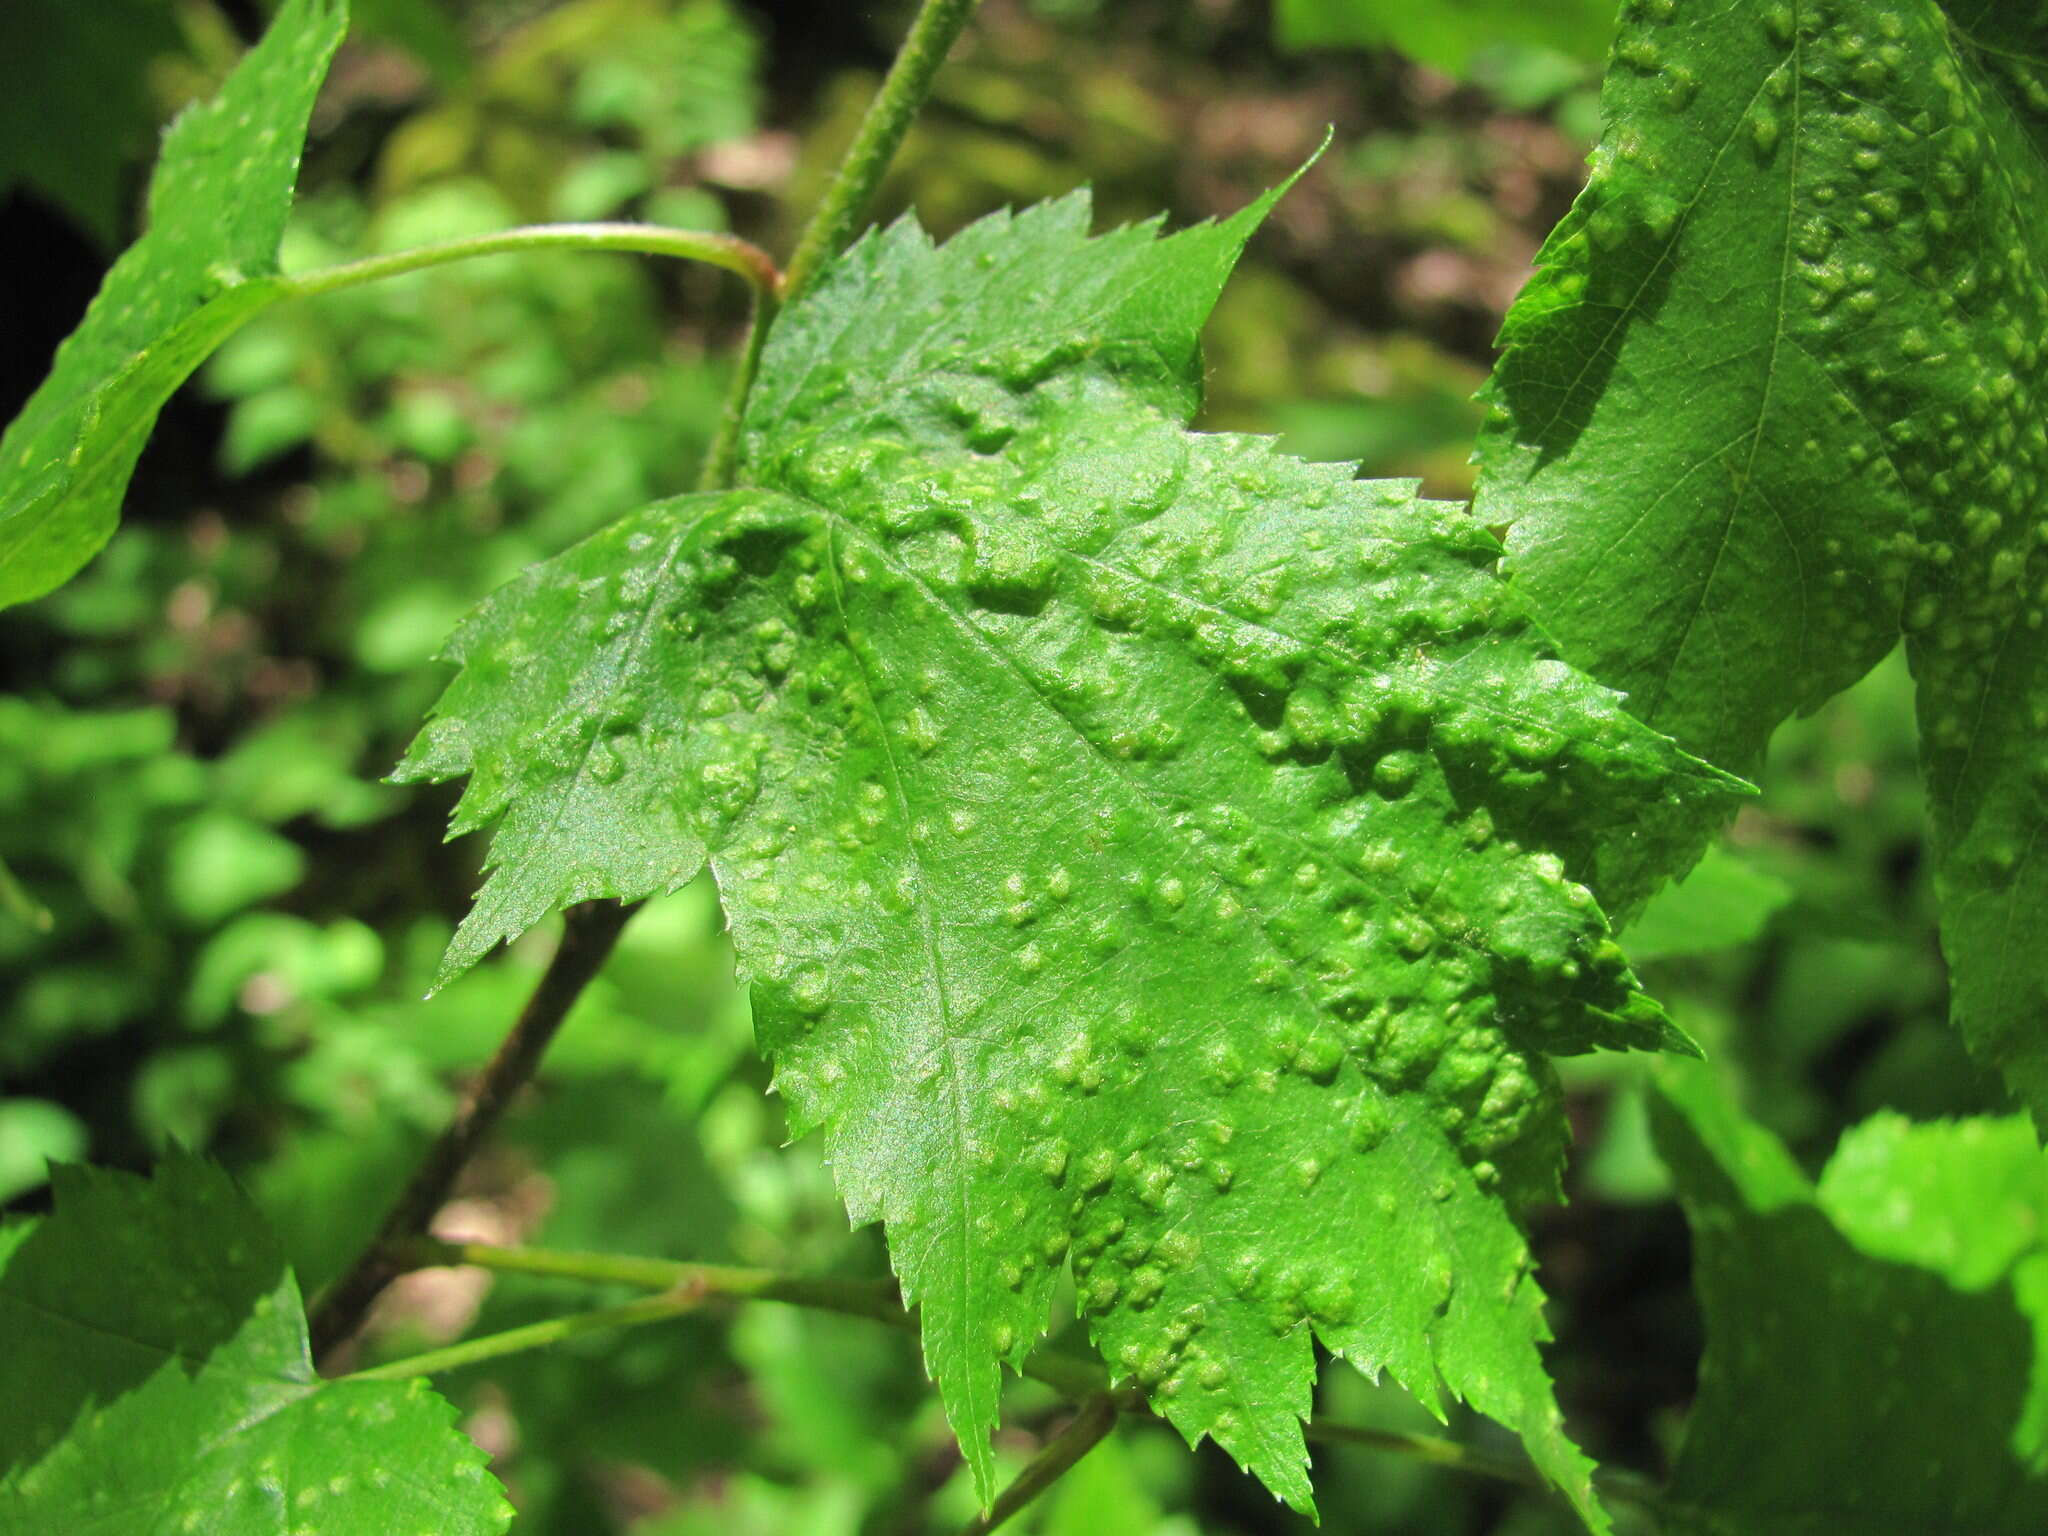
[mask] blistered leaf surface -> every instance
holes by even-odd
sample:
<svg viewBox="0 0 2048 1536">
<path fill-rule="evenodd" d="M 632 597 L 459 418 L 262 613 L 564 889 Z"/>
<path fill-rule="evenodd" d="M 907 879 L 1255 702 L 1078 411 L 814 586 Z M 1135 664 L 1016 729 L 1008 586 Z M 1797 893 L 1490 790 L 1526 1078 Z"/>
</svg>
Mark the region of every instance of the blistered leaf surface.
<svg viewBox="0 0 2048 1536">
<path fill-rule="evenodd" d="M 2036 1344 L 2041 1302 L 2038 1275 L 2019 1263 L 1993 1271 L 1958 1264 L 1943 1228 L 1976 1245 L 2024 1162 L 2041 1178 L 2041 1152 L 2021 1123 L 1984 1121 L 1912 1130 L 1888 1118 L 1849 1133 L 1816 1191 L 1774 1136 L 1736 1111 L 1707 1070 L 1686 1065 L 1664 1072 L 1650 1108 L 1658 1149 L 1672 1170 L 1693 1232 L 1695 1281 L 1708 1332 L 1698 1391 L 1668 1500 L 1667 1528 L 1751 1536 L 1880 1536 L 1909 1529 L 2021 1536 L 2048 1524 L 2048 1481 L 2043 1472 Z M 1940 1212 L 1927 1197 L 1940 1187 L 1970 1194 L 1969 1207 Z"/>
<path fill-rule="evenodd" d="M 909 223 L 861 243 L 774 331 L 745 429 L 745 488 L 651 506 L 513 583 L 457 632 L 458 675 L 401 772 L 416 779 L 468 775 L 456 829 L 495 825 L 491 876 L 448 957 L 454 970 L 563 902 L 672 888 L 710 860 L 795 1129 L 822 1128 L 854 1218 L 883 1221 L 949 1412 L 986 1490 L 1000 1374 L 1040 1337 L 1056 1278 L 1069 1266 L 1103 1354 L 1189 1436 L 1211 1435 L 1297 1506 L 1309 1501 L 1298 1419 L 1309 1410 L 1314 1339 L 1436 1404 L 1446 1388 L 1519 1431 L 1542 1466 L 1595 1518 L 1584 1461 L 1563 1435 L 1536 1348 L 1546 1333 L 1515 1209 L 1553 1191 L 1564 1132 L 1549 1052 L 1679 1043 L 1628 973 L 1586 880 L 1627 895 L 1648 885 L 1682 794 L 1726 795 L 1730 786 L 1627 717 L 1613 696 L 1551 658 L 1490 571 L 1499 549 L 1461 509 L 1281 456 L 1263 439 L 1192 434 L 1200 326 L 1261 207 L 1162 241 L 1150 226 L 1090 239 L 1078 196 L 976 225 L 940 249 Z"/>
<path fill-rule="evenodd" d="M 2048 950 L 2033 940 L 2048 912 L 2048 761 L 2040 745 L 2048 723 L 2048 558 L 2041 532 L 2048 446 L 2041 373 L 2048 314 L 2048 181 L 2042 158 L 2048 36 L 2026 8 L 1911 0 L 1753 1 L 1715 7 L 1649 0 L 1628 7 L 1602 100 L 1608 124 L 1586 191 L 1544 248 L 1540 271 L 1510 314 L 1481 449 L 1480 517 L 1510 524 L 1511 576 L 1570 658 L 1629 695 L 1630 708 L 1698 754 L 1750 773 L 1773 726 L 1859 678 L 1905 632 L 1915 675 L 1956 1015 L 1974 1050 L 2048 1115 Z"/>
<path fill-rule="evenodd" d="M 361 1531 L 477 1536 L 506 1530 L 512 1513 L 476 1446 L 456 1429 L 454 1409 L 423 1383 L 323 1382 L 312 1372 L 298 1288 L 261 1218 L 219 1169 L 175 1153 L 149 1179 L 80 1167 L 56 1171 L 55 1213 L 0 1251 L 0 1530 L 106 1536 L 205 1531 L 211 1536 L 273 1536 L 284 1530 Z"/>
<path fill-rule="evenodd" d="M 150 189 L 147 233 L 115 263 L 79 327 L 59 350 L 50 374 L 0 440 L 0 607 L 40 595 L 67 579 L 111 537 L 134 463 L 163 403 L 227 335 L 278 294 L 277 257 L 313 100 L 347 25 L 346 0 L 290 0 L 212 100 L 191 108 L 168 130 Z"/>
</svg>

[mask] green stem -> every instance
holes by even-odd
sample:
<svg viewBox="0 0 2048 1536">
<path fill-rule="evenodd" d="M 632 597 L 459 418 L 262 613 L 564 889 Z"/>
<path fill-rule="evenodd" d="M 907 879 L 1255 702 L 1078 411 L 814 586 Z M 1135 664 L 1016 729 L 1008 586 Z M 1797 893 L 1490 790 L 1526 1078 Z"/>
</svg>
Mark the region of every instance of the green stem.
<svg viewBox="0 0 2048 1536">
<path fill-rule="evenodd" d="M 632 1326 L 681 1316 L 713 1300 L 769 1300 L 870 1319 L 915 1332 L 918 1313 L 904 1309 L 892 1282 L 787 1275 L 777 1271 L 610 1254 L 451 1242 L 424 1236 L 399 1239 L 380 1250 L 380 1260 L 392 1271 L 465 1264 L 499 1272 L 643 1287 L 660 1294 L 460 1343 L 357 1373 L 353 1379 L 395 1379 L 432 1373 L 553 1343 L 605 1328 Z M 1310 1442 L 1361 1446 L 1545 1493 L 1555 1492 L 1532 1463 L 1500 1457 L 1439 1437 L 1314 1420 L 1303 1426 Z M 1079 1404 L 1107 1403 L 1113 1413 L 1148 1414 L 1149 1406 L 1135 1388 L 1115 1388 L 1101 1363 L 1042 1348 L 1027 1358 L 1021 1372 Z M 1627 1473 L 1601 1472 L 1595 1480 L 1600 1493 L 1651 1508 L 1661 1501 L 1656 1487 Z M 1035 1462 L 991 1508 L 991 1521 L 1041 1465 Z M 1076 1449 L 1052 1476 L 1065 1471 L 1100 1438 L 1099 1434 Z M 1007 1518 L 1052 1480 L 1048 1476 L 1002 1515 Z"/>
<path fill-rule="evenodd" d="M 348 1381 L 397 1380 L 440 1373 L 506 1355 L 553 1345 L 589 1333 L 669 1320 L 701 1307 L 704 1296 L 678 1292 L 666 1292 L 619 1305 L 596 1309 L 472 1339 L 443 1348 L 360 1370 L 338 1379 Z"/>
<path fill-rule="evenodd" d="M 385 1216 L 376 1236 L 347 1269 L 320 1294 L 309 1311 L 309 1334 L 315 1361 L 324 1360 L 356 1331 L 385 1285 L 401 1271 L 389 1250 L 426 1232 L 434 1215 L 447 1200 L 462 1169 L 534 1071 L 571 1007 L 603 964 L 638 905 L 593 900 L 566 909 L 561 942 L 499 1050 L 465 1092 L 453 1115 Z"/>
<path fill-rule="evenodd" d="M 518 1248 L 417 1238 L 394 1245 L 390 1257 L 406 1268 L 471 1265 L 495 1271 L 635 1286 L 687 1295 L 698 1301 L 713 1298 L 773 1300 L 898 1324 L 909 1320 L 894 1285 L 890 1282 L 787 1275 L 769 1270 L 607 1254 Z"/>
<path fill-rule="evenodd" d="M 4 861 L 0 859 L 0 908 L 9 912 L 26 926 L 37 932 L 49 933 L 54 925 L 53 915 L 19 881 Z"/>
<path fill-rule="evenodd" d="M 438 1266 L 470 1265 L 498 1272 L 576 1279 L 599 1284 L 622 1284 L 688 1294 L 702 1301 L 714 1298 L 771 1300 L 865 1318 L 915 1332 L 918 1314 L 905 1308 L 893 1283 L 785 1275 L 775 1271 L 606 1254 L 449 1242 L 421 1235 L 393 1240 L 378 1250 L 378 1260 L 391 1272 Z M 1022 1373 L 1075 1400 L 1110 1390 L 1107 1372 L 1097 1363 L 1046 1349 L 1029 1356 Z M 1133 1395 L 1128 1406 L 1140 1406 Z"/>
<path fill-rule="evenodd" d="M 721 408 L 720 418 L 700 476 L 699 489 L 705 492 L 730 488 L 737 470 L 740 432 L 770 327 L 779 306 L 773 293 L 757 291 L 748 332 Z"/>
<path fill-rule="evenodd" d="M 1117 1402 L 1105 1393 L 1086 1398 L 1075 1417 L 1002 1492 L 988 1511 L 962 1528 L 961 1536 L 986 1536 L 1029 1505 L 1100 1443 L 1113 1430 L 1119 1411 Z"/>
<path fill-rule="evenodd" d="M 543 249 L 635 252 L 703 262 L 740 275 L 758 295 L 775 295 L 783 279 L 769 255 L 748 242 L 726 235 L 679 230 L 658 226 L 619 222 L 528 226 L 364 259 L 282 278 L 289 296 L 309 297 L 474 257 Z"/>
<path fill-rule="evenodd" d="M 784 282 L 785 299 L 794 300 L 814 282 L 823 267 L 849 243 L 867 215 L 868 208 L 898 147 L 930 92 L 933 78 L 978 5 L 978 0 L 923 0 L 920 11 L 842 160 L 825 195 L 801 235 Z"/>
<path fill-rule="evenodd" d="M 701 491 L 728 489 L 736 476 L 742 425 L 768 333 L 779 308 L 800 296 L 857 231 L 897 149 L 928 94 L 934 77 L 980 0 L 926 0 L 822 198 L 804 228 L 790 266 L 776 285 L 756 288 L 756 308 L 698 484 Z"/>
</svg>

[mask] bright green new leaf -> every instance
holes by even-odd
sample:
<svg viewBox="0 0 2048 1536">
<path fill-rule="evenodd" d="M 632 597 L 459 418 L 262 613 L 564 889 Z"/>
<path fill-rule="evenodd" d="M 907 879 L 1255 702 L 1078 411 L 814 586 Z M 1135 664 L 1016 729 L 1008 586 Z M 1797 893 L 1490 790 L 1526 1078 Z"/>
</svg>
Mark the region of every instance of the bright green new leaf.
<svg viewBox="0 0 2048 1536">
<path fill-rule="evenodd" d="M 2048 1163 L 2030 1121 L 2023 1116 L 1916 1124 L 1896 1114 L 1881 1114 L 1846 1132 L 1819 1182 L 1818 1201 L 1844 1235 L 1867 1255 L 1931 1269 L 1964 1291 L 1984 1291 L 2009 1280 L 2014 1297 L 2032 1325 L 2035 1340 L 2029 1402 L 2012 1444 L 2038 1472 L 2048 1473 Z"/>
<path fill-rule="evenodd" d="M 234 70 L 215 99 L 185 112 L 166 135 L 150 192 L 148 232 L 115 263 L 79 327 L 60 348 L 50 374 L 0 440 L 0 607 L 38 596 L 65 581 L 105 544 L 116 526 L 127 483 L 157 414 L 171 394 L 235 328 L 281 294 L 277 258 L 311 106 L 347 24 L 347 0 L 288 0 L 263 39 Z"/>
<path fill-rule="evenodd" d="M 1859 1247 L 1877 1256 L 1936 1269 L 1962 1289 L 1982 1289 L 2030 1254 L 2048 1252 L 2048 1164 L 2030 1124 L 2022 1117 L 1973 1119 L 1919 1124 L 1885 1112 L 1847 1131 L 1819 1181 L 1819 1202 Z"/>
<path fill-rule="evenodd" d="M 1615 32 L 1615 0 L 1544 0 L 1536 5 L 1523 0 L 1441 0 L 1421 6 L 1404 0 L 1276 0 L 1275 35 L 1283 49 L 1388 46 L 1452 74 L 1466 74 L 1475 53 L 1504 43 L 1548 48 L 1597 65 Z"/>
<path fill-rule="evenodd" d="M 507 1529 L 512 1513 L 477 1448 L 455 1428 L 455 1410 L 421 1383 L 324 1382 L 312 1372 L 298 1288 L 262 1219 L 223 1173 L 196 1158 L 174 1152 L 150 1179 L 74 1166 L 56 1170 L 55 1213 L 0 1248 L 0 1531 L 106 1536 L 203 1531 L 209 1536 L 274 1536 L 282 1530 L 432 1532 L 437 1536 L 482 1536 Z"/>
<path fill-rule="evenodd" d="M 1816 1192 L 1778 1141 L 1732 1106 L 1709 1071 L 1686 1064 L 1665 1070 L 1650 1109 L 1659 1149 L 1671 1167 L 1694 1234 L 1695 1278 L 1709 1333 L 1696 1401 L 1671 1488 L 1669 1529 L 1746 1536 L 1890 1536 L 1903 1531 L 1972 1532 L 1972 1536 L 2021 1536 L 2048 1528 L 2048 1477 L 2041 1476 L 2038 1395 L 2030 1400 L 2029 1361 L 2035 1354 L 2027 1313 L 2040 1314 L 2038 1287 L 2019 1268 L 1965 1272 L 1944 1249 L 1944 1227 L 1980 1229 L 2013 1213 L 1997 1186 L 2018 1172 L 2018 1137 L 2025 1136 L 2039 1213 L 2041 1151 L 2014 1121 L 1917 1128 L 1886 1119 L 1849 1134 Z M 1968 1197 L 1968 1208 L 1937 1209 L 1938 1191 Z"/>
<path fill-rule="evenodd" d="M 1161 239 L 1150 225 L 1091 239 L 1079 195 L 977 224 L 938 250 L 909 222 L 859 244 L 774 329 L 746 423 L 742 489 L 653 505 L 532 571 L 486 602 L 452 643 L 462 668 L 400 772 L 413 780 L 469 775 L 455 830 L 495 826 L 491 876 L 448 954 L 450 974 L 560 904 L 673 889 L 710 861 L 795 1130 L 823 1127 L 853 1217 L 884 1220 L 907 1294 L 921 1305 L 927 1360 L 985 1490 L 1001 1363 L 1025 1358 L 1068 1264 L 1104 1355 L 1190 1437 L 1210 1435 L 1301 1507 L 1314 1339 L 1436 1404 L 1443 1386 L 1521 1432 L 1538 1462 L 1596 1520 L 1584 1461 L 1564 1437 L 1536 1348 L 1546 1334 L 1516 1209 L 1553 1191 L 1564 1129 L 1548 1052 L 1684 1044 L 1634 985 L 1587 883 L 1629 901 L 1660 874 L 1682 795 L 1726 796 L 1731 782 L 1684 758 L 1548 652 L 1491 573 L 1498 546 L 1462 509 L 1279 455 L 1267 440 L 1186 432 L 1199 392 L 1198 330 L 1267 200 L 1229 222 Z"/>
<path fill-rule="evenodd" d="M 2040 374 L 2048 322 L 2048 74 L 2041 25 L 1981 3 L 1941 8 L 1929 0 L 1752 1 L 1709 9 L 1651 0 L 1630 6 L 1602 99 L 1608 126 L 1586 191 L 1542 251 L 1541 269 L 1509 316 L 1481 453 L 1480 518 L 1511 525 L 1509 574 L 1570 659 L 1628 694 L 1633 711 L 1709 760 L 1749 773 L 1776 724 L 1852 683 L 1907 633 L 1935 826 L 1943 928 L 1958 1021 L 1975 1052 L 2048 1117 L 2048 950 L 2036 938 L 2048 916 L 2048 762 L 2039 743 L 2048 722 L 2048 551 L 2040 534 L 2048 444 Z"/>
</svg>

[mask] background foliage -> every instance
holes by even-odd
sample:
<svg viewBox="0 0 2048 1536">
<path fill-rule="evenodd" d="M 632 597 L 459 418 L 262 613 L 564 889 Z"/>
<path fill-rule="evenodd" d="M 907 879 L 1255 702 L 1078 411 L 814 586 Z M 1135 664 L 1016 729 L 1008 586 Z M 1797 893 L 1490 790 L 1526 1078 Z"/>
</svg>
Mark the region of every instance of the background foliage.
<svg viewBox="0 0 2048 1536">
<path fill-rule="evenodd" d="M 478 848 L 438 842 L 452 792 L 381 782 L 447 676 L 430 660 L 462 613 L 522 567 L 690 479 L 713 419 L 739 300 L 714 272 L 566 253 L 480 261 L 262 315 L 172 405 L 131 492 L 124 530 L 78 581 L 0 622 L 0 1193 L 18 1213 L 48 1209 L 47 1158 L 141 1168 L 173 1143 L 224 1159 L 280 1234 L 305 1292 L 336 1272 L 533 979 L 545 930 L 421 1003 L 477 876 Z M 904 153 L 887 195 L 942 235 L 993 209 L 1094 183 L 1101 220 L 1226 214 L 1287 174 L 1334 121 L 1337 142 L 1254 244 L 1206 334 L 1210 427 L 1279 433 L 1284 447 L 1463 497 L 1492 336 L 1542 237 L 1578 190 L 1593 137 L 1599 26 L 1542 37 L 1445 19 L 1333 30 L 1305 3 L 1262 5 L 993 0 Z M 1754 1209 L 1723 1242 L 1851 1244 L 1898 1264 L 1915 1254 L 1859 1233 L 1845 1130 L 1881 1110 L 1923 1119 L 2010 1107 L 1950 1031 L 1927 869 L 1910 684 L 1897 654 L 1853 690 L 1777 733 L 1758 799 L 1695 880 L 1649 910 L 1630 936 L 1649 986 L 1713 1055 L 1720 1082 L 1783 1144 L 1780 1192 L 1712 1180 L 1711 1105 L 1652 1134 L 1637 1066 L 1604 1056 L 1569 1065 L 1577 1139 L 1565 1207 L 1539 1211 L 1532 1235 L 1559 1340 L 1547 1354 L 1572 1429 L 1602 1464 L 1670 1475 L 1702 1348 L 1688 1243 L 1662 1146 L 1692 1202 Z M 742 232 L 784 249 L 904 22 L 903 7 L 728 6 L 721 0 L 390 0 L 367 5 L 320 106 L 285 253 L 289 268 L 546 218 L 638 217 Z M 444 1383 L 534 1532 L 915 1532 L 956 1526 L 973 1493 L 909 1341 L 868 1324 L 761 1306 L 511 1359 Z M 786 1140 L 709 890 L 691 888 L 640 915 L 448 1223 L 478 1237 L 883 1275 L 879 1235 L 849 1231 L 817 1143 Z M 0 17 L 56 52 L 0 45 L 0 243 L 48 260 L 48 288 L 9 293 L 4 413 L 11 417 L 134 223 L 152 127 L 215 84 L 262 20 L 259 5 L 135 1 L 119 47 L 55 26 L 79 8 L 40 0 Z M 1306 1530 L 1211 1448 L 1190 1459 L 1164 1429 L 1125 1427 L 1029 1517 L 1043 1532 Z M 1530 1533 L 1573 1528 L 1558 1504 L 1360 1449 L 1316 1449 L 1318 1503 L 1335 1530 Z M 372 1357 L 559 1312 L 569 1294 L 546 1282 L 416 1275 L 389 1297 L 365 1346 Z M 1327 1370 L 1319 1408 L 1358 1423 L 1430 1428 L 1405 1396 Z M 1007 1471 L 1028 1458 L 1055 1400 L 1013 1381 L 995 1454 Z M 79 124 L 75 167 L 36 154 L 56 119 Z M 1681 1462 L 1681 1487 L 1710 1486 L 1715 1469 Z"/>
</svg>

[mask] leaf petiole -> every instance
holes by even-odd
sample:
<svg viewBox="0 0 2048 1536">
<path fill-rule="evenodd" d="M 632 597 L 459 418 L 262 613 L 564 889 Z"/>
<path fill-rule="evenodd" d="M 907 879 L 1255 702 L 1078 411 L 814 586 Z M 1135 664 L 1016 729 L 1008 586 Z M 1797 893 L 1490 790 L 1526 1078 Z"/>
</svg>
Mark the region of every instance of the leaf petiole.
<svg viewBox="0 0 2048 1536">
<path fill-rule="evenodd" d="M 389 1210 L 376 1238 L 314 1302 L 308 1318 L 314 1359 L 321 1360 L 356 1331 L 377 1295 L 402 1269 L 387 1256 L 392 1246 L 423 1233 L 447 1197 L 467 1160 L 532 1073 L 584 986 L 601 968 L 638 904 L 592 901 L 566 910 L 562 941 L 514 1025 L 495 1056 L 466 1091 L 457 1110 Z"/>
<path fill-rule="evenodd" d="M 714 1298 L 774 1300 L 900 1324 L 907 1317 L 893 1282 L 786 1275 L 772 1270 L 610 1254 L 534 1249 L 418 1238 L 393 1245 L 388 1254 L 400 1269 L 469 1265 L 494 1271 L 626 1285 L 688 1294 L 700 1300 Z"/>
<path fill-rule="evenodd" d="M 936 74 L 980 0 L 925 0 L 889 72 L 868 109 L 825 194 L 804 227 L 788 269 L 774 289 L 756 289 L 756 308 L 700 479 L 700 491 L 728 489 L 737 467 L 740 430 L 770 326 L 780 305 L 797 299 L 855 234 L 903 138 L 928 95 Z"/>
<path fill-rule="evenodd" d="M 768 254 L 746 241 L 727 235 L 624 222 L 527 226 L 385 254 L 282 278 L 282 296 L 310 297 L 471 258 L 543 249 L 628 252 L 671 257 L 713 265 L 741 276 L 757 296 L 774 297 L 784 278 Z"/>
<path fill-rule="evenodd" d="M 669 1320 L 697 1309 L 707 1294 L 679 1290 L 663 1292 L 627 1303 L 571 1314 L 518 1328 L 465 1340 L 450 1346 L 352 1372 L 338 1380 L 353 1381 L 387 1381 L 432 1375 L 499 1357 L 554 1345 L 585 1334 Z"/>
<path fill-rule="evenodd" d="M 987 1512 L 968 1522 L 960 1536 L 987 1536 L 1033 1502 L 1111 1433 L 1119 1415 L 1119 1404 L 1108 1394 L 1095 1394 L 1082 1403 L 1077 1414 L 1004 1489 Z"/>
<path fill-rule="evenodd" d="M 800 236 L 785 279 L 783 297 L 792 300 L 800 296 L 855 235 L 896 152 L 931 89 L 936 74 L 979 4 L 979 0 L 925 0 L 841 161 L 831 183 Z"/>
<path fill-rule="evenodd" d="M 769 1270 L 610 1254 L 551 1250 L 444 1241 L 426 1236 L 392 1241 L 377 1252 L 378 1265 L 392 1275 L 419 1268 L 468 1265 L 493 1271 L 637 1286 L 691 1298 L 692 1306 L 712 1299 L 769 1300 L 878 1321 L 894 1327 L 915 1330 L 917 1312 L 905 1309 L 893 1282 L 789 1275 Z M 1096 1362 L 1042 1349 L 1028 1359 L 1022 1372 L 1065 1396 L 1078 1399 L 1110 1389 L 1107 1374 Z M 681 1314 L 675 1311 L 590 1323 L 591 1327 L 616 1326 Z M 430 1371 L 452 1367 L 436 1361 L 445 1351 L 418 1357 Z M 542 1347 L 557 1340 L 547 1335 L 511 1346 L 517 1348 Z M 596 1319 L 618 1311 L 613 1308 L 580 1315 Z M 1141 1406 L 1134 1397 L 1126 1406 Z"/>
<path fill-rule="evenodd" d="M 918 1314 L 903 1307 L 893 1283 L 604 1253 L 527 1248 L 416 1237 L 391 1243 L 380 1254 L 392 1272 L 463 1264 L 498 1272 L 644 1287 L 659 1294 L 466 1341 L 354 1373 L 345 1379 L 387 1380 L 429 1375 L 603 1330 L 666 1321 L 718 1300 L 769 1300 L 873 1320 L 914 1332 Z M 1050 1484 L 1052 1476 L 1030 1486 L 1029 1494 L 1013 1501 L 1036 1471 L 1051 1469 L 1052 1452 L 1083 1426 L 1092 1426 L 1094 1404 L 1106 1402 L 1115 1413 L 1149 1414 L 1141 1394 L 1114 1386 L 1100 1363 L 1053 1349 L 1038 1349 L 1027 1358 L 1021 1372 L 1084 1407 L 1084 1411 L 999 1498 L 976 1532 L 989 1531 Z M 1532 1463 L 1494 1455 L 1442 1437 L 1346 1424 L 1318 1418 L 1303 1424 L 1310 1442 L 1362 1447 L 1545 1493 L 1555 1491 Z M 1607 1470 L 1595 1479 L 1601 1492 L 1647 1507 L 1660 1502 L 1656 1488 L 1638 1478 Z M 1053 1478 L 1072 1467 L 1102 1436 L 1094 1433 L 1084 1444 L 1069 1444 Z"/>
</svg>

